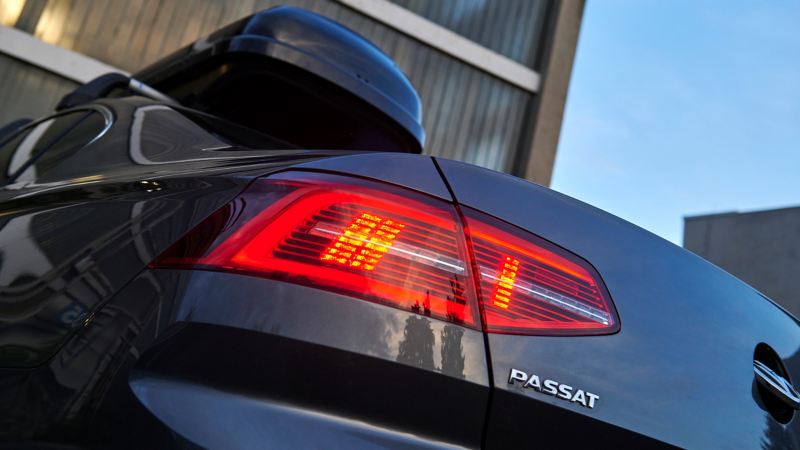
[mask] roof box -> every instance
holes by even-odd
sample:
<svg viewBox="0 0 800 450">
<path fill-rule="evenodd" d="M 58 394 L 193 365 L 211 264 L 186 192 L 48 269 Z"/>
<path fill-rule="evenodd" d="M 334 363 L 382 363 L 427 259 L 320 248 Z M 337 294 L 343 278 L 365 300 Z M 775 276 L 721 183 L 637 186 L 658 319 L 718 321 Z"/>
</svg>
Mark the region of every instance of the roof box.
<svg viewBox="0 0 800 450">
<path fill-rule="evenodd" d="M 234 23 L 182 49 L 132 76 L 168 95 L 183 104 L 245 125 L 305 148 L 397 151 L 421 153 L 424 142 L 424 131 L 421 124 L 421 103 L 414 88 L 393 60 L 364 38 L 332 20 L 302 9 L 281 6 L 258 13 Z"/>
</svg>

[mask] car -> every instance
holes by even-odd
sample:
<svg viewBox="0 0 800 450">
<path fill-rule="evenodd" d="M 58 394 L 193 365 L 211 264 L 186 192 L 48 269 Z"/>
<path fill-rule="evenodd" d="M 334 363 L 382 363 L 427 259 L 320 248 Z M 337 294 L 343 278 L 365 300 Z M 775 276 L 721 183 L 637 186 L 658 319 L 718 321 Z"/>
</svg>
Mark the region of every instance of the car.
<svg viewBox="0 0 800 450">
<path fill-rule="evenodd" d="M 132 75 L 106 74 L 66 95 L 52 115 L 35 121 L 19 120 L 0 130 L 3 186 L 0 197 L 0 427 L 4 448 L 619 448 L 798 448 L 800 426 L 794 415 L 800 400 L 792 382 L 800 376 L 800 328 L 795 318 L 748 285 L 693 254 L 617 217 L 537 184 L 461 162 L 425 155 L 419 95 L 392 60 L 362 37 L 335 22 L 302 9 L 281 6 L 245 18 Z"/>
</svg>

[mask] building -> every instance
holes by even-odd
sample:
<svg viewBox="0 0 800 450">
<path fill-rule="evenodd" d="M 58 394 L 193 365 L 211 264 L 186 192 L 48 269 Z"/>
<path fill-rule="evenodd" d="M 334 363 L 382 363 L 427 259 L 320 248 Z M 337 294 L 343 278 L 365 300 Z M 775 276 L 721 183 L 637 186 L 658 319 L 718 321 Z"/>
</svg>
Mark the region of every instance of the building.
<svg viewBox="0 0 800 450">
<path fill-rule="evenodd" d="M 37 117 L 47 114 L 63 95 L 79 84 L 109 71 L 133 72 L 239 18 L 281 3 L 297 6 L 323 14 L 359 32 L 395 59 L 421 94 L 427 139 L 426 152 L 512 173 L 548 186 L 550 180 L 584 4 L 583 0 L 113 0 L 98 2 L 90 0 L 0 0 L 0 125 L 20 117 Z"/>
<path fill-rule="evenodd" d="M 784 307 L 797 317 L 800 317 L 800 290 L 797 283 L 800 272 L 800 207 L 744 213 L 731 213 L 686 217 L 684 221 L 684 247 L 742 279 Z"/>
</svg>

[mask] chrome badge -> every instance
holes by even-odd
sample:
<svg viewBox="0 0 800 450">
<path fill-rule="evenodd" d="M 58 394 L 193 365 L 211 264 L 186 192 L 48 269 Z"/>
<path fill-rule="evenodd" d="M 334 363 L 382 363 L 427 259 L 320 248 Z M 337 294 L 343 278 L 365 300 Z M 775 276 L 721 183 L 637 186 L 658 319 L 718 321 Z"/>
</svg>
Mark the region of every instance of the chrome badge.
<svg viewBox="0 0 800 450">
<path fill-rule="evenodd" d="M 523 388 L 536 390 L 535 391 L 571 402 L 579 404 L 584 407 L 593 409 L 600 398 L 598 395 L 589 392 L 582 389 L 576 389 L 571 386 L 548 379 L 540 380 L 540 377 L 535 374 L 528 375 L 526 372 L 512 368 L 509 376 L 508 383 L 512 385 L 518 382 Z"/>
</svg>

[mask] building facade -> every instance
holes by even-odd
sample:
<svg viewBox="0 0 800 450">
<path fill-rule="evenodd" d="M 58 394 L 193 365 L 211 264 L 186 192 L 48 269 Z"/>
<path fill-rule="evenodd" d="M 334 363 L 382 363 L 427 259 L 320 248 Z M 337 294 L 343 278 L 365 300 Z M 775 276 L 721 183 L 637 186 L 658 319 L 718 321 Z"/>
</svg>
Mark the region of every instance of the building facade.
<svg viewBox="0 0 800 450">
<path fill-rule="evenodd" d="M 465 161 L 521 176 L 545 185 L 549 184 L 582 14 L 584 0 L 111 0 L 100 2 L 89 0 L 0 0 L 0 115 L 0 125 L 20 117 L 37 117 L 47 114 L 66 92 L 107 70 L 133 72 L 235 20 L 279 4 L 287 4 L 315 11 L 354 29 L 390 55 L 407 75 L 422 98 L 427 153 Z"/>
<path fill-rule="evenodd" d="M 742 279 L 778 303 L 796 316 L 800 318 L 800 290 L 797 283 L 800 276 L 800 207 L 744 213 L 731 213 L 688 217 L 684 218 L 684 247 Z"/>
</svg>

